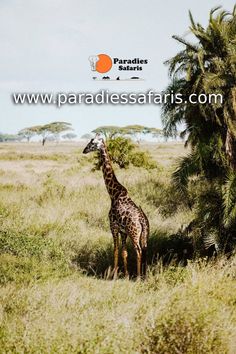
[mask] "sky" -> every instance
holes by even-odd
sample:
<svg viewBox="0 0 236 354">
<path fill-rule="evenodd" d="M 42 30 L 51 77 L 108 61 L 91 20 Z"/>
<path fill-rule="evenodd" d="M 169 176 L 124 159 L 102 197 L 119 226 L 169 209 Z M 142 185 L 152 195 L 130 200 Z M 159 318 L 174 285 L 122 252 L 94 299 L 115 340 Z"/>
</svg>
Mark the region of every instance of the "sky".
<svg viewBox="0 0 236 354">
<path fill-rule="evenodd" d="M 117 1 L 105 0 L 0 0 L 0 106 L 1 110 L 0 131 L 6 133 L 15 133 L 25 127 L 57 121 L 66 121 L 71 123 L 78 137 L 102 125 L 118 125 L 139 124 L 161 128 L 160 107 L 151 105 L 135 105 L 129 106 L 113 105 L 65 105 L 61 108 L 51 105 L 14 105 L 10 96 L 15 92 L 90 92 L 95 93 L 103 89 L 112 92 L 143 92 L 152 89 L 158 92 L 164 90 L 169 81 L 167 68 L 163 63 L 183 48 L 171 36 L 175 34 L 190 39 L 188 10 L 190 9 L 196 21 L 206 25 L 210 9 L 218 5 L 230 11 L 235 4 L 235 0 L 183 0 L 179 1 L 169 0 L 121 0 Z M 97 81 L 92 79 L 95 73 L 91 71 L 88 56 L 106 53 L 112 58 L 131 59 L 135 58 L 148 59 L 148 64 L 143 66 L 141 74 L 145 81 Z M 116 68 L 105 75 L 124 78 L 137 73 L 118 72 Z M 95 76 L 101 78 L 102 73 Z"/>
</svg>

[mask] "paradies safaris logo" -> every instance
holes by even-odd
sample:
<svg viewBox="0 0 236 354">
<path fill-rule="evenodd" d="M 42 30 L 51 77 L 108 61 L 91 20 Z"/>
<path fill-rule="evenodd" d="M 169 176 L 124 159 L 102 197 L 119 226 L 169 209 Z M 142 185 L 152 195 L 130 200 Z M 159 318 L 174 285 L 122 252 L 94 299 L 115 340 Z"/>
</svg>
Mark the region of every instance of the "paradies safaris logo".
<svg viewBox="0 0 236 354">
<path fill-rule="evenodd" d="M 141 59 L 136 57 L 134 58 L 125 59 L 116 57 L 111 58 L 108 54 L 99 54 L 97 55 L 91 55 L 88 59 L 90 63 L 91 71 L 95 74 L 103 74 L 109 72 L 112 68 L 118 70 L 118 75 L 113 78 L 109 76 L 105 76 L 101 77 L 93 76 L 94 80 L 98 79 L 103 80 L 144 80 L 137 75 L 133 76 L 132 73 L 135 72 L 139 72 L 143 70 L 143 66 L 148 64 L 148 59 Z M 126 76 L 122 79 L 119 75 L 124 73 L 131 74 Z"/>
</svg>

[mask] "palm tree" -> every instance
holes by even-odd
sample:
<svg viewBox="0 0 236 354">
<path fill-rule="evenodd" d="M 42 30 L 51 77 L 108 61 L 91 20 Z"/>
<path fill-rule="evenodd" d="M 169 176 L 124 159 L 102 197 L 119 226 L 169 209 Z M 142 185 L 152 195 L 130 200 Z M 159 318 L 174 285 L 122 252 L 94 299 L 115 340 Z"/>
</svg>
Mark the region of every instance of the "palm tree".
<svg viewBox="0 0 236 354">
<path fill-rule="evenodd" d="M 180 161 L 179 165 L 173 176 L 176 187 L 183 193 L 187 193 L 190 176 L 197 176 L 199 184 L 204 183 L 209 193 L 210 207 L 205 199 L 203 205 L 201 203 L 197 219 L 202 228 L 208 226 L 208 230 L 212 228 L 218 229 L 218 234 L 230 233 L 229 228 L 235 228 L 236 212 L 236 192 L 235 188 L 236 172 L 236 5 L 231 13 L 215 8 L 210 13 L 208 26 L 204 29 L 198 22 L 196 24 L 190 12 L 190 30 L 196 39 L 196 43 L 190 43 L 183 38 L 174 35 L 174 39 L 184 45 L 184 49 L 171 59 L 166 62 L 169 67 L 171 82 L 165 93 L 180 93 L 182 97 L 182 104 L 167 102 L 162 106 L 162 117 L 165 135 L 170 136 L 176 135 L 179 123 L 183 123 L 185 128 L 181 133 L 181 137 L 186 138 L 186 145 L 191 146 L 191 153 Z M 191 94 L 204 95 L 220 94 L 223 98 L 223 102 L 218 101 L 203 105 L 199 103 L 195 104 L 190 103 L 188 98 Z M 203 201 L 203 196 L 207 194 L 205 189 L 204 193 L 200 194 L 195 202 L 199 207 L 199 202 Z M 211 203 L 220 204 L 217 214 Z"/>
<path fill-rule="evenodd" d="M 223 10 L 214 17 L 213 15 L 219 8 L 213 9 L 211 12 L 208 26 L 205 30 L 200 24 L 195 23 L 190 12 L 191 27 L 189 28 L 199 42 L 196 44 L 192 44 L 181 38 L 174 36 L 175 39 L 185 45 L 185 49 L 179 53 L 173 58 L 166 63 L 169 65 L 169 71 L 172 81 L 167 91 L 172 91 L 181 93 L 184 99 L 182 105 L 172 105 L 168 103 L 163 106 L 163 118 L 166 134 L 170 135 L 177 130 L 177 124 L 181 122 L 185 123 L 186 129 L 181 135 L 188 134 L 188 138 L 187 142 L 196 147 L 197 142 L 202 134 L 210 136 L 218 133 L 219 142 L 223 147 L 228 158 L 228 163 L 236 171 L 236 6 L 231 15 Z M 221 94 L 223 97 L 223 104 L 219 103 L 214 103 L 206 105 L 185 103 L 191 94 Z"/>
</svg>

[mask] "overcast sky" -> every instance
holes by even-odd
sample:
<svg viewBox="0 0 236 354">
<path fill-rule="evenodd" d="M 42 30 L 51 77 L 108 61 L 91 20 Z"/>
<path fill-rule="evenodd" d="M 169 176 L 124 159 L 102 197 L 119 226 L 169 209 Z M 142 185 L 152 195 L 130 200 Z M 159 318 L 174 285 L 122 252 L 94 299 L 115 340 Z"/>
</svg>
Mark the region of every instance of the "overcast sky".
<svg viewBox="0 0 236 354">
<path fill-rule="evenodd" d="M 13 105 L 11 98 L 11 92 L 96 92 L 103 88 L 112 91 L 145 91 L 151 88 L 158 91 L 164 90 L 168 82 L 167 69 L 162 62 L 174 55 L 182 47 L 170 37 L 174 34 L 189 37 L 188 30 L 189 23 L 188 10 L 192 11 L 194 18 L 203 25 L 207 23 L 209 9 L 221 4 L 227 10 L 231 10 L 236 2 L 232 0 L 226 0 L 219 2 L 215 0 L 183 0 L 179 1 L 167 0 L 150 0 L 146 1 L 136 0 L 121 0 L 117 1 L 103 0 L 0 0 L 0 96 L 1 118 L 0 131 L 14 133 L 27 126 L 42 124 L 52 121 L 64 120 L 72 123 L 76 133 L 80 136 L 100 125 L 114 125 L 141 124 L 150 126 L 161 127 L 160 110 L 158 106 L 102 106 L 66 105 L 59 109 L 54 106 L 18 106 Z M 91 72 L 88 57 L 101 53 L 106 53 L 112 57 L 127 58 L 133 58 L 137 57 L 150 60 L 148 64 L 143 67 L 142 76 L 146 80 L 142 82 L 101 82 L 92 80 L 93 73 Z M 109 75 L 126 77 L 127 73 L 113 71 Z"/>
</svg>

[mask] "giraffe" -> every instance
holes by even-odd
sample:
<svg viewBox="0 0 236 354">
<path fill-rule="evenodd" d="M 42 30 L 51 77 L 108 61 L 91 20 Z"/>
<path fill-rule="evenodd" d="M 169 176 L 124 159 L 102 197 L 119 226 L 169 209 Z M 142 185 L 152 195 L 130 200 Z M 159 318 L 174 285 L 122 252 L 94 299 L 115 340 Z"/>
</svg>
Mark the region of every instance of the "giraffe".
<svg viewBox="0 0 236 354">
<path fill-rule="evenodd" d="M 144 277 L 146 276 L 146 257 L 147 245 L 149 234 L 149 222 L 143 210 L 135 204 L 129 196 L 126 188 L 118 182 L 112 166 L 105 142 L 98 134 L 86 145 L 83 151 L 84 154 L 94 151 L 99 151 L 101 156 L 102 168 L 106 188 L 111 200 L 111 206 L 109 214 L 110 227 L 114 243 L 114 278 L 117 278 L 118 266 L 119 242 L 119 235 L 121 236 L 122 246 L 122 257 L 123 259 L 125 276 L 129 277 L 127 265 L 127 260 L 128 254 L 126 244 L 127 236 L 129 236 L 136 251 L 137 267 L 137 278 Z"/>
</svg>

